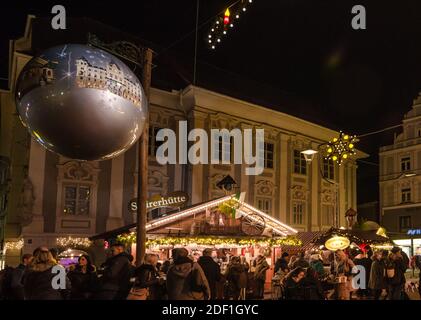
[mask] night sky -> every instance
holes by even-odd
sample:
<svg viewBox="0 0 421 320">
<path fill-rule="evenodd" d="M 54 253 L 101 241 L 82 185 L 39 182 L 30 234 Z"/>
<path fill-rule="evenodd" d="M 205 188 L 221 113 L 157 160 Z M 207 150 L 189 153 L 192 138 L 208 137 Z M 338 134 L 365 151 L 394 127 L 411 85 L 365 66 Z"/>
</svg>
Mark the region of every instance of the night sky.
<svg viewBox="0 0 421 320">
<path fill-rule="evenodd" d="M 255 0 L 235 28 L 215 51 L 209 50 L 205 40 L 211 24 L 202 24 L 234 1 L 212 0 L 200 0 L 198 48 L 197 85 L 250 101 L 315 122 L 330 128 L 358 135 L 400 123 L 405 112 L 409 111 L 412 101 L 421 90 L 421 1 L 387 1 L 307 0 Z M 158 86 L 166 86 L 179 89 L 192 82 L 196 7 L 196 0 L 147 0 L 113 2 L 99 1 L 60 1 L 66 7 L 68 17 L 88 17 L 132 34 L 153 46 L 162 64 L 157 64 L 153 77 L 160 79 L 164 73 L 175 72 L 182 81 L 154 82 Z M 8 53 L 8 40 L 23 35 L 27 14 L 34 14 L 38 17 L 52 17 L 51 8 L 58 1 L 8 1 L 2 3 L 0 26 L 0 77 L 7 78 Z M 376 201 L 378 197 L 378 147 L 390 144 L 397 129 L 361 139 L 358 148 L 372 155 L 366 159 L 370 164 L 360 162 L 358 172 L 358 202 Z M 351 7 L 358 4 L 364 5 L 367 11 L 367 30 L 353 30 L 351 26 Z M 2 79 L 0 83 L 3 88 L 7 83 Z M 163 66 L 171 66 L 171 71 Z"/>
</svg>

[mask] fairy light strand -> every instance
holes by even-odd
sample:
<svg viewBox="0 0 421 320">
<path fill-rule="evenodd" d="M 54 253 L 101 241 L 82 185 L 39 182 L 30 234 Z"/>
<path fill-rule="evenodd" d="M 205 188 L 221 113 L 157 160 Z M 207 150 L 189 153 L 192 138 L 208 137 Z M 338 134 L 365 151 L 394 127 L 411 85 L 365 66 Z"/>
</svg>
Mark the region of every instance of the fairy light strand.
<svg viewBox="0 0 421 320">
<path fill-rule="evenodd" d="M 238 0 L 226 8 L 221 14 L 217 16 L 215 21 L 213 23 L 206 38 L 206 40 L 210 49 L 214 50 L 218 45 L 222 43 L 223 39 L 227 36 L 230 31 L 233 30 L 237 22 L 241 15 L 246 13 L 249 5 L 253 3 L 253 0 Z"/>
</svg>

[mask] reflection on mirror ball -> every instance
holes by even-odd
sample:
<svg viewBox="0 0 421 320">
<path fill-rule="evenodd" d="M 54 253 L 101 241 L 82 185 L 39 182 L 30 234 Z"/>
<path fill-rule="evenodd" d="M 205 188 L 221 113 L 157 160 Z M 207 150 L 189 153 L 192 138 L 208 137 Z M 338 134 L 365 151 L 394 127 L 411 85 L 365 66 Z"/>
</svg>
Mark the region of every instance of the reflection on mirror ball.
<svg viewBox="0 0 421 320">
<path fill-rule="evenodd" d="M 132 146 L 141 135 L 147 114 L 147 100 L 140 82 L 133 72 L 120 60 L 107 52 L 90 46 L 69 44 L 51 48 L 30 60 L 25 66 L 20 74 L 16 87 L 16 100 L 19 117 L 34 139 L 49 150 L 69 158 L 81 160 L 103 160 L 112 158 L 122 153 Z"/>
</svg>

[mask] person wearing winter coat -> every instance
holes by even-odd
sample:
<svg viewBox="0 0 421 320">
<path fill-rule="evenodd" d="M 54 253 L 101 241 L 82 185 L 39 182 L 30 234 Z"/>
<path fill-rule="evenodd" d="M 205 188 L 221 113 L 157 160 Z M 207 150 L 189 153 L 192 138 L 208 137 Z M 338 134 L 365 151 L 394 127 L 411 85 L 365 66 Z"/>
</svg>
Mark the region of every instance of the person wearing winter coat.
<svg viewBox="0 0 421 320">
<path fill-rule="evenodd" d="M 310 267 L 310 266 L 309 262 L 305 259 L 305 253 L 301 252 L 298 256 L 297 261 L 296 259 L 292 266 L 292 269 L 294 269 L 298 267 L 302 268 L 306 268 Z"/>
<path fill-rule="evenodd" d="M 231 258 L 231 260 L 226 270 L 225 275 L 227 282 L 228 290 L 227 294 L 229 298 L 236 300 L 240 299 L 241 291 L 247 288 L 247 268 L 241 261 L 239 257 L 235 256 Z"/>
<path fill-rule="evenodd" d="M 163 284 L 163 280 L 159 277 L 159 273 L 157 267 L 158 257 L 152 254 L 148 254 L 145 256 L 144 263 L 140 267 L 136 269 L 135 274 L 136 280 L 133 288 L 146 289 L 148 293 L 144 296 L 148 300 L 162 300 L 162 292 L 161 287 Z"/>
<path fill-rule="evenodd" d="M 353 261 L 355 265 L 359 265 L 363 267 L 365 270 L 366 277 L 365 278 L 365 288 L 367 289 L 358 289 L 357 293 L 359 297 L 365 296 L 363 297 L 368 297 L 370 294 L 370 290 L 368 284 L 369 280 L 369 276 L 371 272 L 372 263 L 372 259 L 369 259 L 366 253 L 364 252 L 359 251 Z"/>
<path fill-rule="evenodd" d="M 351 291 L 352 287 L 351 283 L 352 279 L 352 270 L 355 266 L 352 260 L 347 257 L 346 253 L 342 250 L 337 250 L 336 254 L 338 258 L 338 261 L 336 269 L 336 273 L 339 279 L 343 279 L 345 281 L 339 282 L 336 286 L 336 295 L 339 300 L 350 300 Z"/>
<path fill-rule="evenodd" d="M 131 268 L 130 259 L 130 255 L 124 251 L 124 245 L 117 243 L 111 246 L 112 256 L 106 260 L 103 266 L 102 276 L 100 277 L 99 284 L 99 292 L 94 296 L 95 300 L 125 300 L 130 290 L 130 272 Z"/>
<path fill-rule="evenodd" d="M 24 300 L 24 293 L 23 276 L 25 272 L 30 264 L 33 258 L 34 257 L 30 254 L 24 254 L 22 257 L 21 261 L 22 261 L 11 273 L 11 279 L 10 288 L 11 290 L 9 299 L 12 300 Z"/>
<path fill-rule="evenodd" d="M 374 295 L 374 300 L 380 300 L 381 295 L 383 290 L 387 287 L 385 279 L 385 263 L 382 257 L 382 253 L 379 251 L 374 252 L 372 257 L 373 261 L 371 267 L 369 278 L 368 286 L 372 291 L 373 297 Z"/>
<path fill-rule="evenodd" d="M 198 263 L 201 267 L 208 281 L 211 293 L 211 298 L 212 300 L 216 299 L 217 288 L 217 284 L 221 278 L 221 272 L 219 264 L 215 262 L 213 258 L 212 259 L 212 255 L 213 249 L 205 249 L 202 256 L 198 259 Z"/>
<path fill-rule="evenodd" d="M 278 258 L 275 264 L 274 271 L 274 273 L 277 273 L 281 268 L 281 271 L 286 272 L 287 269 L 288 271 L 288 265 L 290 256 L 289 255 L 287 252 L 283 252 L 280 258 Z"/>
<path fill-rule="evenodd" d="M 254 277 L 257 283 L 257 294 L 258 298 L 263 299 L 264 297 L 264 286 L 266 279 L 266 272 L 269 268 L 269 266 L 266 260 L 266 258 L 261 255 L 259 255 L 256 262 L 256 267 Z"/>
<path fill-rule="evenodd" d="M 406 283 L 405 274 L 408 266 L 405 261 L 401 253 L 401 249 L 398 247 L 394 247 L 391 251 L 390 255 L 386 262 L 386 270 L 388 290 L 388 300 L 402 300 L 405 283 Z"/>
<path fill-rule="evenodd" d="M 305 300 L 305 293 L 302 281 L 304 279 L 305 275 L 305 270 L 299 267 L 294 269 L 285 277 L 284 285 L 285 291 L 285 300 Z"/>
<path fill-rule="evenodd" d="M 302 279 L 301 284 L 303 286 L 304 290 L 305 300 L 325 300 L 325 295 L 320 281 L 318 278 L 318 273 L 311 267 L 307 269 L 305 277 Z"/>
<path fill-rule="evenodd" d="M 167 275 L 167 292 L 169 300 L 209 300 L 211 295 L 209 285 L 205 275 L 200 265 L 192 260 L 188 256 L 188 251 L 183 248 L 173 252 L 174 259 L 174 263 L 169 269 Z"/>
<path fill-rule="evenodd" d="M 70 299 L 75 300 L 87 300 L 92 299 L 97 288 L 98 284 L 98 279 L 95 266 L 93 265 L 89 256 L 87 255 L 81 255 L 78 259 L 78 265 L 72 270 L 68 272 L 68 276 L 70 280 L 72 286 L 70 295 Z"/>
<path fill-rule="evenodd" d="M 55 271 L 53 274 L 53 267 L 58 265 L 50 252 L 47 248 L 40 248 L 35 251 L 34 257 L 28 269 L 24 274 L 24 294 L 25 300 L 62 300 L 65 296 L 62 292 L 71 290 L 71 285 L 69 279 L 66 277 L 65 289 L 60 290 L 53 287 L 53 278 L 58 275 Z M 64 268 L 62 267 L 64 273 Z"/>
</svg>

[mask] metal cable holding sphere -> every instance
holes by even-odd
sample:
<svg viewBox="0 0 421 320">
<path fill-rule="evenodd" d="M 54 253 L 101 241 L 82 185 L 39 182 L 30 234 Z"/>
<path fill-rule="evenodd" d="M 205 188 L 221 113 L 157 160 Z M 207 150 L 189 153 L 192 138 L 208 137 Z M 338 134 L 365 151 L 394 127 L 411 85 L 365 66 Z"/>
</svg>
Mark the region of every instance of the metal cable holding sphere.
<svg viewBox="0 0 421 320">
<path fill-rule="evenodd" d="M 139 138 L 145 125 L 148 106 L 146 96 L 139 80 L 126 64 L 108 52 L 91 46 L 72 44 L 68 44 L 47 49 L 27 63 L 20 74 L 16 88 L 16 100 L 19 117 L 34 139 L 50 151 L 72 159 L 93 161 L 110 159 L 121 154 L 130 148 Z"/>
</svg>

